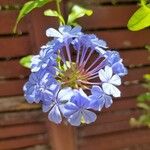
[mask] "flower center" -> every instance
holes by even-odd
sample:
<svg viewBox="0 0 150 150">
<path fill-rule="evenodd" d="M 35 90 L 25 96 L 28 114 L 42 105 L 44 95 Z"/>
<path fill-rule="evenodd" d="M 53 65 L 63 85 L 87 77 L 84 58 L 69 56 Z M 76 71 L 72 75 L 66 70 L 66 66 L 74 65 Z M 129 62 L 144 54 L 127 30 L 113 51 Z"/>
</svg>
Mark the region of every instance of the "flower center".
<svg viewBox="0 0 150 150">
<path fill-rule="evenodd" d="M 89 73 L 84 70 L 84 67 L 83 69 L 81 65 L 79 68 L 78 64 L 77 64 L 73 62 L 69 65 L 71 66 L 61 73 L 60 76 L 60 80 L 63 86 L 65 87 L 69 86 L 73 88 L 77 88 L 75 89 L 81 88 L 85 89 L 89 88 L 89 85 L 84 85 L 86 84 L 83 84 L 88 82 L 88 78 L 87 78 L 89 75 Z"/>
</svg>

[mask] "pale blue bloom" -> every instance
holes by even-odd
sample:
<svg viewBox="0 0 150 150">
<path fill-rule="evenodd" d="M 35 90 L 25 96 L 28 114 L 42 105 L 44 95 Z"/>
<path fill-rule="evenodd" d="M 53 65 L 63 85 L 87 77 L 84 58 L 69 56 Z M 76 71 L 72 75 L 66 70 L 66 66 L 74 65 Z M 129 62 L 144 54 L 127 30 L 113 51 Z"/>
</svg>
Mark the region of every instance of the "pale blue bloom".
<svg viewBox="0 0 150 150">
<path fill-rule="evenodd" d="M 90 34 L 89 37 L 91 41 L 95 47 L 100 47 L 105 49 L 108 48 L 107 44 L 104 40 L 97 38 L 94 34 Z"/>
<path fill-rule="evenodd" d="M 32 102 L 39 103 L 41 101 L 43 101 L 47 95 L 52 95 L 51 88 L 53 87 L 50 85 L 56 85 L 58 84 L 56 80 L 53 78 L 51 76 L 47 71 L 39 71 L 35 73 L 31 73 L 30 78 L 29 76 L 29 81 L 27 82 L 26 83 L 23 88 L 24 92 L 24 95 L 26 99 L 29 103 L 34 103 Z"/>
<path fill-rule="evenodd" d="M 90 106 L 92 109 L 100 111 L 105 105 L 106 108 L 110 107 L 113 102 L 112 99 L 113 98 L 105 93 L 104 92 L 101 88 L 102 87 L 97 86 L 93 86 L 91 90 L 92 95 L 89 96 L 90 100 L 91 98 L 91 102 Z"/>
<path fill-rule="evenodd" d="M 118 86 L 121 85 L 121 80 L 119 76 L 117 74 L 113 75 L 113 71 L 111 67 L 107 66 L 105 68 L 100 70 L 99 73 L 99 77 L 102 83 L 102 88 L 104 92 L 108 95 L 113 95 L 115 97 L 120 97 L 121 93 L 119 89 L 116 87 L 114 86 Z"/>
<path fill-rule="evenodd" d="M 126 68 L 124 66 L 122 62 L 123 61 L 120 57 L 119 53 L 115 51 L 106 51 L 105 55 L 103 55 L 107 58 L 106 61 L 105 61 L 108 66 L 112 67 L 114 73 L 120 75 L 118 76 L 123 76 L 127 74 L 128 73 Z"/>
<path fill-rule="evenodd" d="M 70 101 L 70 100 L 73 95 L 73 90 L 69 87 L 68 87 L 61 89 L 60 85 L 55 91 L 53 91 L 52 97 L 52 101 L 51 99 L 49 105 L 46 101 L 46 103 L 43 103 L 42 108 L 43 108 L 43 112 L 47 112 L 49 111 L 48 115 L 48 119 L 53 122 L 57 124 L 60 124 L 62 121 L 62 115 L 60 115 L 64 112 L 62 112 L 63 110 L 64 104 L 69 101 Z"/>
<path fill-rule="evenodd" d="M 40 52 L 39 55 L 34 55 L 31 60 L 31 70 L 32 72 L 36 72 L 40 70 L 41 69 L 43 69 L 47 67 L 48 65 L 52 67 L 52 66 L 56 66 L 57 62 L 56 64 L 56 59 L 57 55 L 53 52 L 53 49 L 47 45 L 42 47 Z"/>
<path fill-rule="evenodd" d="M 60 26 L 58 30 L 58 32 L 56 29 L 52 28 L 47 29 L 46 33 L 47 37 L 53 37 L 57 39 L 60 43 L 63 43 L 65 40 L 65 42 L 75 37 L 77 37 L 82 34 L 81 29 L 81 27 L 79 26 L 77 26 L 73 28 L 71 26 L 67 26 L 67 25 L 65 26 Z"/>
<path fill-rule="evenodd" d="M 49 120 L 57 124 L 61 123 L 63 119 L 66 119 L 70 124 L 74 126 L 78 126 L 82 123 L 90 124 L 96 120 L 97 116 L 93 111 L 97 110 L 100 111 L 104 107 L 109 108 L 113 102 L 111 96 L 118 97 L 122 94 L 116 86 L 120 86 L 121 82 L 120 77 L 127 74 L 127 70 L 124 66 L 120 57 L 119 53 L 115 51 L 109 51 L 106 42 L 98 38 L 92 34 L 85 34 L 81 32 L 81 27 L 73 27 L 65 25 L 67 26 L 60 26 L 58 30 L 50 28 L 45 32 L 48 37 L 53 37 L 53 40 L 48 42 L 45 46 L 41 47 L 41 49 L 38 55 L 33 56 L 31 64 L 31 74 L 28 81 L 23 88 L 25 97 L 29 103 L 41 103 L 42 105 L 43 112 L 48 112 L 48 116 Z M 85 94 L 86 90 L 92 94 Z M 93 56 L 95 57 L 93 60 Z M 74 52 L 75 54 L 71 53 Z"/>
<path fill-rule="evenodd" d="M 87 109 L 91 108 L 90 107 L 90 101 L 91 101 L 89 97 L 86 95 L 82 89 L 78 89 L 80 90 L 75 90 L 74 94 L 71 98 L 71 101 L 65 104 L 67 105 L 63 106 L 65 107 L 64 115 L 68 120 L 69 123 L 74 126 L 78 126 L 82 123 L 90 124 L 91 123 L 95 121 L 97 117 L 95 113 Z"/>
</svg>

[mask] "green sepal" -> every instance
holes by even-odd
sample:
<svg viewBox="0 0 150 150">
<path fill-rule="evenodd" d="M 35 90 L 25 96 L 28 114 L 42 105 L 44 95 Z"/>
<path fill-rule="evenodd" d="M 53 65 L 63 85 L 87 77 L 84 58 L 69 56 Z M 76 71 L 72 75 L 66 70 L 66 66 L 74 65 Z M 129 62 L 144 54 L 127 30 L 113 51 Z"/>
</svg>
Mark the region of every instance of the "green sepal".
<svg viewBox="0 0 150 150">
<path fill-rule="evenodd" d="M 31 60 L 33 56 L 31 55 L 27 55 L 29 56 L 26 56 L 20 59 L 19 63 L 23 66 L 27 68 L 31 68 Z"/>
</svg>

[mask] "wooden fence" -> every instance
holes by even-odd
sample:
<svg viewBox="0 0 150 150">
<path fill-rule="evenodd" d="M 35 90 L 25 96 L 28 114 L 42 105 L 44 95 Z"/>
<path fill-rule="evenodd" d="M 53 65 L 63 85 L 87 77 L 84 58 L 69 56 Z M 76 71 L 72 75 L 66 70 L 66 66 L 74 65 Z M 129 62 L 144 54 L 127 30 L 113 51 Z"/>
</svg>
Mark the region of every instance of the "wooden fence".
<svg viewBox="0 0 150 150">
<path fill-rule="evenodd" d="M 110 109 L 104 110 L 98 115 L 98 119 L 94 124 L 75 128 L 65 125 L 57 126 L 48 122 L 45 116 L 41 111 L 39 105 L 35 105 L 27 104 L 23 97 L 22 87 L 26 80 L 30 71 L 24 68 L 19 65 L 19 59 L 23 56 L 37 52 L 40 46 L 48 40 L 45 35 L 45 30 L 50 26 L 54 27 L 58 26 L 55 19 L 51 19 L 43 16 L 43 10 L 49 6 L 35 11 L 23 20 L 19 26 L 19 35 L 12 34 L 12 29 L 20 8 L 25 0 L 0 0 L 1 11 L 0 12 L 0 150 L 47 150 L 51 149 L 60 150 L 149 150 L 150 144 L 150 131 L 146 128 L 131 128 L 129 124 L 129 119 L 132 117 L 136 117 L 140 114 L 140 110 L 136 106 L 135 97 L 146 90 L 141 85 L 143 78 L 143 74 L 149 73 L 150 62 L 148 59 L 148 52 L 144 49 L 145 45 L 150 44 L 150 30 L 147 29 L 139 32 L 132 32 L 127 30 L 126 25 L 129 18 L 134 11 L 138 8 L 136 0 L 117 0 L 112 2 L 118 2 L 114 5 L 110 0 L 73 0 L 71 1 L 92 8 L 95 14 L 91 17 L 80 19 L 79 22 L 88 33 L 94 33 L 103 39 L 107 41 L 111 48 L 117 48 L 124 60 L 125 64 L 129 69 L 129 73 L 123 80 L 124 84 L 120 88 L 122 92 L 122 98 L 114 100 L 114 104 Z M 63 3 L 63 11 L 65 15 L 67 11 L 67 6 L 70 1 L 64 0 Z M 55 7 L 52 3 L 51 7 Z"/>
</svg>

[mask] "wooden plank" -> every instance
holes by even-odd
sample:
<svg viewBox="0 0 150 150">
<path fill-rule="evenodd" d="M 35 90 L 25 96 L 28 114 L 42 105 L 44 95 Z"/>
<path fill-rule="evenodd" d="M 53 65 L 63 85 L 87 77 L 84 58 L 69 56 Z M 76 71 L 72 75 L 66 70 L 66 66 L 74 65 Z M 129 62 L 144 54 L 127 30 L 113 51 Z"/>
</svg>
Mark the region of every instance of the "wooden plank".
<svg viewBox="0 0 150 150">
<path fill-rule="evenodd" d="M 131 146 L 126 145 L 125 147 L 124 145 L 124 149 L 131 150 L 139 150 L 137 149 L 142 150 L 149 150 L 150 146 L 150 143 L 145 143 L 147 144 L 139 144 Z M 119 148 L 118 150 L 120 150 Z"/>
<path fill-rule="evenodd" d="M 140 65 L 146 65 L 150 64 L 150 58 L 149 60 L 150 53 L 145 49 L 134 49 L 130 50 L 120 50 L 119 52 L 121 56 L 122 59 L 123 57 L 123 62 L 126 66 L 130 66 L 133 65 L 131 66 L 137 65 L 135 66 Z"/>
<path fill-rule="evenodd" d="M 132 84 L 134 85 L 124 86 L 123 85 L 118 88 L 121 90 L 121 97 L 134 97 L 140 95 L 140 94 L 145 92 L 148 90 L 144 88 L 143 88 L 141 84 Z"/>
<path fill-rule="evenodd" d="M 136 32 L 132 32 L 127 30 L 108 30 L 106 31 L 97 31 L 87 32 L 90 33 L 95 34 L 100 38 L 101 38 L 106 41 L 107 41 L 108 45 L 110 48 L 121 49 L 138 48 L 142 48 L 149 44 L 150 42 L 149 36 L 150 32 L 149 30 L 144 30 Z M 40 31 L 41 35 L 42 36 L 36 35 L 35 35 L 37 39 L 38 47 L 43 44 L 45 44 L 44 40 L 45 41 L 48 41 L 48 39 L 42 35 L 46 31 Z M 39 29 L 39 27 L 37 27 L 36 30 L 40 30 Z M 36 31 L 35 31 L 35 33 L 39 33 Z M 43 23 L 44 25 L 44 22 Z"/>
<path fill-rule="evenodd" d="M 111 48 L 120 49 L 126 49 L 131 48 L 144 47 L 150 43 L 150 39 L 149 37 L 150 31 L 148 30 L 144 30 L 136 32 L 134 32 L 126 30 L 112 30 L 108 31 L 95 31 L 95 32 L 93 31 L 92 33 L 97 35 L 98 37 L 103 39 L 108 42 L 108 46 Z"/>
<path fill-rule="evenodd" d="M 39 135 L 25 136 L 21 137 L 8 139 L 4 140 L 0 140 L 0 150 L 8 150 L 12 149 L 23 148 L 36 145 L 41 144 L 47 144 L 47 136 L 45 134 L 41 134 Z"/>
<path fill-rule="evenodd" d="M 16 149 L 19 150 L 50 150 L 50 147 L 47 145 L 38 145 L 34 146 L 26 148 Z"/>
<path fill-rule="evenodd" d="M 33 123 L 37 122 L 35 123 L 44 122 L 45 120 L 44 113 L 40 110 L 35 110 L 29 111 L 25 110 L 27 111 L 12 112 L 8 112 L 0 113 L 0 127 L 5 126 L 11 125 L 24 124 L 29 123 Z M 11 103 L 13 103 L 12 101 Z"/>
<path fill-rule="evenodd" d="M 0 35 L 3 34 L 1 35 L 8 34 L 12 34 L 13 32 L 13 28 L 15 24 L 17 17 L 19 13 L 19 11 L 13 10 L 9 10 L 5 11 L 0 11 L 0 20 L 4 20 L 0 22 Z M 24 20 L 20 22 L 18 26 L 18 29 L 17 29 L 19 33 L 23 33 L 28 32 L 28 25 L 26 19 L 22 19 Z"/>
<path fill-rule="evenodd" d="M 77 150 L 76 144 L 75 133 L 75 129 L 71 126 L 69 124 L 67 125 L 63 123 L 64 124 L 58 125 L 51 123 L 50 124 L 48 121 L 47 126 L 49 130 L 50 140 L 49 138 L 52 148 L 52 149 L 57 150 Z"/>
<path fill-rule="evenodd" d="M 90 5 L 90 10 L 91 8 L 94 12 L 92 16 L 90 17 L 83 17 L 83 18 L 79 20 L 79 24 L 87 30 L 90 29 L 100 29 L 113 28 L 126 27 L 128 21 L 132 15 L 137 9 L 138 8 L 137 5 L 125 5 L 117 6 L 119 5 L 116 5 L 112 6 L 102 6 L 96 7 L 98 6 L 92 7 Z"/>
<path fill-rule="evenodd" d="M 123 81 L 121 82 L 128 82 L 126 81 L 133 82 L 140 81 L 144 80 L 143 77 L 144 74 L 148 74 L 150 71 L 149 65 L 148 67 L 142 67 L 130 69 L 128 69 L 128 73 L 124 78 L 123 76 Z"/>
<path fill-rule="evenodd" d="M 120 111 L 128 109 L 133 109 L 137 108 L 136 103 L 136 101 L 137 97 L 127 98 L 126 98 L 120 97 L 122 98 L 114 99 L 113 97 L 113 103 L 111 107 L 107 109 L 103 109 L 102 112 L 110 112 L 110 113 L 114 111 Z"/>
<path fill-rule="evenodd" d="M 3 80 L 5 81 L 0 81 L 0 97 L 5 96 L 13 96 L 22 95 L 23 94 L 23 90 L 22 89 L 25 82 L 25 80 Z"/>
<path fill-rule="evenodd" d="M 130 130 L 131 128 L 131 126 L 129 124 L 129 120 L 127 120 L 123 121 L 110 123 L 106 123 L 100 124 L 95 126 L 94 124 L 87 127 L 85 127 L 80 130 L 79 131 L 79 136 L 83 137 L 90 136 L 96 136 L 100 135 L 103 136 L 103 134 L 108 134 L 120 131 Z"/>
<path fill-rule="evenodd" d="M 115 122 L 122 121 L 128 121 L 128 124 L 131 117 L 138 117 L 141 113 L 141 112 L 137 107 L 136 105 L 135 107 L 131 109 L 129 108 L 123 110 L 119 110 L 118 112 L 118 110 L 111 112 L 111 110 L 107 112 L 101 113 L 100 114 L 100 115 L 95 123 L 97 125 L 102 124 Z"/>
<path fill-rule="evenodd" d="M 28 135 L 41 134 L 46 132 L 46 129 L 44 123 L 34 123 L 30 124 L 25 124 L 21 125 L 9 126 L 1 127 L 0 130 L 0 139 L 8 138 L 13 137 L 17 137 L 24 136 Z"/>
<path fill-rule="evenodd" d="M 1 61 L 0 64 L 0 79 L 6 78 L 21 77 L 25 77 L 29 74 L 29 70 L 22 67 L 18 62 L 18 60 L 13 60 L 9 61 Z M 129 72 L 127 76 L 125 76 L 123 82 L 128 81 L 143 80 L 143 75 L 147 73 L 149 73 L 149 67 L 142 67 L 138 68 L 135 68 L 127 70 L 129 71 Z M 136 75 L 136 76 L 133 75 L 137 74 Z"/>
<path fill-rule="evenodd" d="M 26 68 L 25 68 L 19 64 L 19 60 L 18 59 L 16 60 L 4 61 L 0 61 L 0 79 L 12 78 L 16 77 L 15 78 L 19 77 L 17 78 L 23 78 L 28 76 L 30 72 L 30 70 Z"/>
<path fill-rule="evenodd" d="M 36 109 L 40 108 L 40 105 L 36 104 L 28 104 L 26 100 L 25 100 L 23 96 L 16 96 L 14 97 L 8 97 L 0 98 L 0 112 L 4 112 L 15 111 L 27 110 Z M 8 93 L 10 92 L 9 90 Z M 14 87 L 15 89 L 15 86 Z"/>
<path fill-rule="evenodd" d="M 22 4 L 27 1 L 25 0 L 12 0 L 14 1 L 10 0 L 0 0 L 0 4 L 3 5 L 7 5 L 7 4 L 11 5 L 18 4 Z"/>
<path fill-rule="evenodd" d="M 126 132 L 122 132 L 111 134 L 100 136 L 93 136 L 88 138 L 84 138 L 80 140 L 79 145 L 80 146 L 79 149 L 80 150 L 99 150 L 99 148 L 106 150 L 112 150 L 123 149 L 125 147 L 130 146 L 134 146 L 138 144 L 149 144 L 150 142 L 150 138 L 149 133 L 150 135 L 150 130 L 146 129 L 142 129 L 144 130 L 133 130 Z M 124 140 L 121 140 L 122 139 Z"/>
<path fill-rule="evenodd" d="M 23 35 L 25 36 L 14 36 L 10 37 L 0 38 L 0 48 L 1 46 L 0 58 L 9 57 L 17 57 L 27 55 L 32 53 L 32 52 L 29 36 L 27 35 Z"/>
<path fill-rule="evenodd" d="M 1 98 L 3 96 L 13 96 L 22 95 L 23 93 L 22 88 L 25 82 L 25 80 L 9 80 L 11 81 L 7 80 L 9 81 L 5 80 L 7 81 L 0 81 L 0 94 Z M 139 94 L 144 92 L 147 91 L 145 88 L 143 88 L 141 84 L 135 84 L 126 86 L 123 85 L 118 88 L 120 89 L 122 93 L 122 97 L 133 97 L 139 95 Z"/>
<path fill-rule="evenodd" d="M 30 32 L 32 36 L 33 39 L 34 37 L 34 44 L 33 44 L 36 49 L 35 50 L 35 51 L 39 50 L 39 46 L 40 48 L 41 46 L 46 44 L 50 40 L 46 35 L 46 33 L 45 35 L 47 29 L 51 27 L 54 28 L 58 28 L 58 22 L 57 18 L 53 18 L 44 16 L 43 14 L 44 10 L 51 8 L 51 9 L 55 9 L 55 3 L 50 3 L 52 4 L 49 4 L 39 9 L 34 11 L 35 12 L 31 14 L 30 19 L 32 23 L 32 27 L 29 29 L 31 29 Z M 63 9 L 63 6 L 62 7 Z"/>
<path fill-rule="evenodd" d="M 123 60 L 123 64 L 126 66 L 132 66 L 132 68 L 136 66 L 149 65 L 150 65 L 150 52 L 149 54 L 148 50 L 144 49 L 132 49 L 128 50 L 115 50 L 119 52 L 120 56 Z M 90 61 L 89 65 L 90 64 L 95 60 L 96 57 L 97 59 L 97 53 L 95 53 L 90 57 L 89 61 L 90 59 L 89 63 Z M 77 55 L 75 51 L 73 49 L 72 54 L 73 61 L 74 60 L 76 60 L 76 55 Z"/>
<path fill-rule="evenodd" d="M 80 1 L 82 0 L 69 0 L 75 3 L 75 4 L 78 3 L 76 4 L 89 5 L 94 5 L 98 6 L 96 5 L 107 4 L 107 3 L 111 4 L 126 3 L 126 4 L 131 2 L 135 2 L 135 3 L 139 1 L 137 0 L 87 0 L 89 1 L 85 0 Z"/>
<path fill-rule="evenodd" d="M 133 111 L 127 110 L 123 112 L 118 112 L 103 114 L 98 115 L 97 121 L 94 123 L 88 126 L 84 126 L 79 128 L 79 136 L 83 137 L 92 136 L 96 136 L 108 133 L 109 134 L 115 132 L 127 130 L 133 129 L 132 128 L 129 123 L 130 118 L 133 117 L 138 117 L 140 115 L 140 111 L 138 110 Z M 109 121 L 108 119 L 109 117 Z"/>
</svg>

